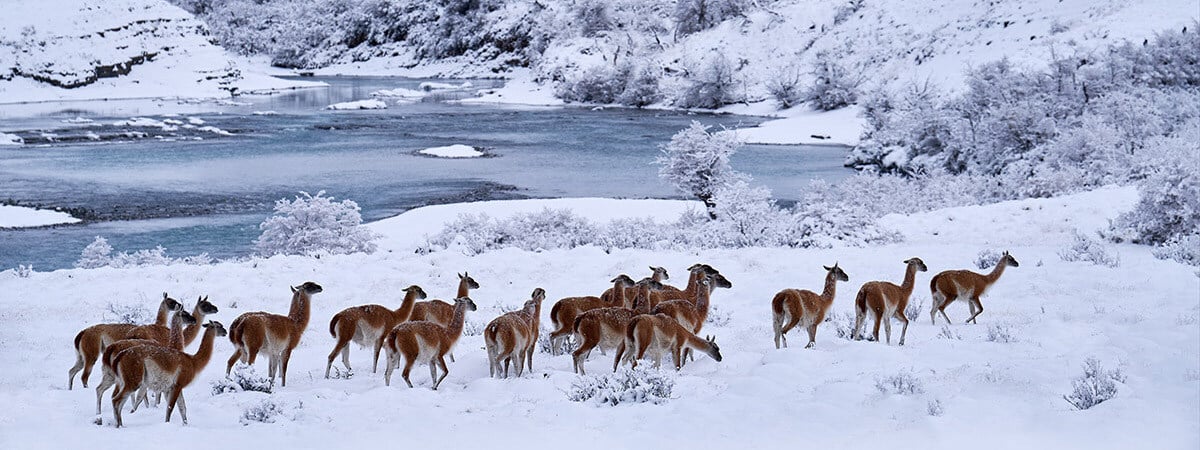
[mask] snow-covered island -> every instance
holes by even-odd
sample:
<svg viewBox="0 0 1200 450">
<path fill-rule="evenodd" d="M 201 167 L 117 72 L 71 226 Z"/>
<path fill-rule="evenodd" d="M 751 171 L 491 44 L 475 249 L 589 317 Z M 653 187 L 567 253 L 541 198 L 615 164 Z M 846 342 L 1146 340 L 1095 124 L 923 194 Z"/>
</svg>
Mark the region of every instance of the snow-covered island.
<svg viewBox="0 0 1200 450">
<path fill-rule="evenodd" d="M 364 110 L 387 109 L 387 105 L 384 101 L 376 99 L 367 99 L 355 101 L 343 102 L 329 105 L 324 109 L 331 110 Z"/>
<path fill-rule="evenodd" d="M 422 155 L 443 158 L 479 158 L 488 154 L 474 147 L 462 144 L 453 144 L 453 145 L 433 147 L 420 150 L 416 153 Z"/>
<path fill-rule="evenodd" d="M 7 228 L 18 228 L 77 223 L 81 220 L 65 212 L 41 209 L 12 205 L 0 205 L 0 229 Z"/>
</svg>

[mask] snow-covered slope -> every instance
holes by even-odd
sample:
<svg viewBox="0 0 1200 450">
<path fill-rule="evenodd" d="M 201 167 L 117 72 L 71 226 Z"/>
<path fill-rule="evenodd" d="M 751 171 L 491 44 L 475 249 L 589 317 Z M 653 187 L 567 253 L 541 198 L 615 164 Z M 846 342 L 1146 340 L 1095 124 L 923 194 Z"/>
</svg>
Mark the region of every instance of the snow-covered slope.
<svg viewBox="0 0 1200 450">
<path fill-rule="evenodd" d="M 0 448 L 136 448 L 166 442 L 173 448 L 242 447 L 375 447 L 385 441 L 407 446 L 552 448 L 570 441 L 583 448 L 792 448 L 798 440 L 811 447 L 968 448 L 1135 448 L 1152 442 L 1155 448 L 1184 449 L 1200 445 L 1200 290 L 1193 268 L 1153 258 L 1146 247 L 1118 245 L 1122 266 L 1113 268 L 1061 261 L 1056 252 L 1070 241 L 1073 226 L 1089 232 L 1128 206 L 1132 188 L 1110 189 L 1070 197 L 947 210 L 887 219 L 911 241 L 877 248 L 715 250 L 698 252 L 581 249 L 539 252 L 504 250 L 471 257 L 445 252 L 420 255 L 386 244 L 378 254 L 309 258 L 287 257 L 217 265 L 56 271 L 23 277 L 0 272 L 0 365 L 0 404 Z M 489 380 L 481 336 L 467 335 L 458 344 L 447 380 L 433 392 L 423 367 L 413 370 L 414 389 L 383 385 L 381 374 L 371 374 L 369 352 L 352 348 L 353 378 L 328 380 L 321 377 L 333 341 L 326 330 L 329 317 L 346 306 L 368 303 L 399 304 L 401 287 L 418 283 L 436 299 L 453 294 L 457 272 L 468 271 L 482 286 L 471 294 L 480 308 L 467 316 L 475 330 L 506 308 L 521 304 L 535 286 L 547 289 L 550 301 L 567 295 L 598 294 L 615 274 L 648 275 L 648 264 L 668 267 L 675 285 L 683 284 L 684 268 L 700 260 L 719 268 L 735 286 L 713 294 L 714 314 L 725 323 L 705 325 L 705 333 L 715 335 L 725 358 L 719 363 L 702 356 L 679 372 L 665 371 L 676 382 L 670 400 L 662 404 L 625 404 L 614 407 L 569 401 L 566 394 L 577 379 L 568 356 L 535 355 L 535 372 L 520 379 Z M 161 406 L 126 415 L 127 429 L 113 430 L 107 405 L 102 426 L 93 425 L 94 392 L 90 389 L 65 390 L 65 375 L 74 360 L 70 339 L 84 326 L 110 319 L 108 305 L 151 307 L 163 290 L 189 303 L 206 294 L 222 309 L 214 318 L 228 325 L 241 312 L 260 310 L 286 312 L 290 286 L 307 280 L 319 282 L 326 290 L 314 298 L 311 323 L 289 366 L 289 385 L 270 394 L 250 392 L 212 395 L 209 383 L 221 379 L 231 346 L 222 338 L 208 367 L 186 392 L 190 426 L 164 422 Z M 900 280 L 906 257 L 921 256 L 932 271 L 919 274 L 913 301 L 926 307 L 910 324 L 905 347 L 840 339 L 834 329 L 847 323 L 855 291 L 867 280 Z M 956 303 L 947 310 L 955 325 L 929 325 L 927 282 L 934 271 L 969 267 L 982 248 L 1011 250 L 1022 265 L 1008 270 L 983 300 L 987 309 L 976 325 L 963 325 L 967 307 Z M 802 333 L 792 333 L 791 348 L 776 351 L 771 341 L 770 298 L 783 287 L 820 289 L 824 265 L 838 261 L 851 280 L 838 286 L 834 321 L 820 325 L 816 349 L 804 350 Z M 1086 411 L 1075 411 L 1063 399 L 1089 356 L 1127 375 L 1115 398 Z M 456 212 L 516 210 L 519 206 L 445 205 L 433 214 L 407 214 L 375 229 L 392 241 L 406 241 Z M 277 406 L 271 424 L 240 420 L 246 410 L 268 401 Z M 906 375 L 920 387 L 902 395 L 889 388 L 885 378 Z M 577 209 L 619 215 L 621 206 L 586 202 Z M 595 352 L 586 367 L 601 374 L 612 360 Z M 995 224 L 1021 224 L 997 234 Z"/>
<path fill-rule="evenodd" d="M 228 97 L 230 93 L 313 85 L 307 82 L 293 82 L 273 78 L 249 68 L 239 67 L 224 50 L 210 43 L 203 23 L 164 0 L 9 0 L 3 3 L 3 17 L 0 21 L 0 103 L 35 101 L 158 97 Z"/>
</svg>

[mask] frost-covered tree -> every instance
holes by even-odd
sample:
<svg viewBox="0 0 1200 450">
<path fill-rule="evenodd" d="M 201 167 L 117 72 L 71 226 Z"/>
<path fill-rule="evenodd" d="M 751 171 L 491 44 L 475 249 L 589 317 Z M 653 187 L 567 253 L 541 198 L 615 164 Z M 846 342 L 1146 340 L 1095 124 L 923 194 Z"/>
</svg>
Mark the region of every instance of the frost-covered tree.
<svg viewBox="0 0 1200 450">
<path fill-rule="evenodd" d="M 93 242 L 88 245 L 82 252 L 78 261 L 74 264 L 76 268 L 89 269 L 107 266 L 110 264 L 113 247 L 109 245 L 106 239 L 97 235 Z"/>
<path fill-rule="evenodd" d="M 265 220 L 260 226 L 262 233 L 255 243 L 258 253 L 267 256 L 280 254 L 287 255 L 304 255 L 364 253 L 373 253 L 376 248 L 376 234 L 362 225 L 360 209 L 356 202 L 349 200 L 335 202 L 333 197 L 324 196 L 324 190 L 314 196 L 302 191 L 294 200 L 281 199 L 276 202 L 273 216 Z"/>
<path fill-rule="evenodd" d="M 732 17 L 742 14 L 747 4 L 744 0 L 677 0 L 674 18 L 675 18 L 677 34 L 683 36 L 711 28 Z"/>
<path fill-rule="evenodd" d="M 686 76 L 688 82 L 687 86 L 676 102 L 676 106 L 687 108 L 698 108 L 715 109 L 725 105 L 742 101 L 744 96 L 739 94 L 735 69 L 730 61 L 724 56 L 720 54 L 714 54 L 702 59 L 693 70 L 689 70 Z"/>
<path fill-rule="evenodd" d="M 655 162 L 660 165 L 659 176 L 670 183 L 683 193 L 697 197 L 706 205 L 710 218 L 717 218 L 715 195 L 720 189 L 746 177 L 730 167 L 729 158 L 741 148 L 741 144 L 732 133 L 710 133 L 707 127 L 694 120 L 689 127 L 675 134 L 669 143 L 661 147 L 662 155 L 656 158 Z"/>
<path fill-rule="evenodd" d="M 847 69 L 837 62 L 835 57 L 827 52 L 819 52 L 814 63 L 813 74 L 813 84 L 808 87 L 805 94 L 805 100 L 817 108 L 826 111 L 845 107 L 857 101 L 858 96 L 857 91 L 860 79 L 852 75 Z"/>
</svg>

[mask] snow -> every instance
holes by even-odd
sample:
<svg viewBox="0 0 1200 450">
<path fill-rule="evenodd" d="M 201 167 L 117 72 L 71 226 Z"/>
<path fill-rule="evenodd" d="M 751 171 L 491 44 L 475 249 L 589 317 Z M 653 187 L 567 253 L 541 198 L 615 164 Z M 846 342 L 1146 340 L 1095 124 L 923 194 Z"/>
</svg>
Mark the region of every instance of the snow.
<svg viewBox="0 0 1200 450">
<path fill-rule="evenodd" d="M 539 84 L 534 79 L 529 70 L 525 69 L 515 70 L 503 87 L 481 92 L 481 96 L 459 100 L 457 101 L 464 104 L 495 104 L 541 106 L 560 106 L 565 104 L 562 100 L 555 97 L 553 87 Z"/>
<path fill-rule="evenodd" d="M 279 79 L 266 75 L 259 66 L 236 60 L 222 49 L 210 43 L 202 22 L 164 0 L 11 0 L 4 3 L 4 19 L 0 21 L 0 77 L 0 103 L 148 98 L 228 98 L 232 92 L 246 93 L 319 86 L 323 83 Z M 129 73 L 103 78 L 94 78 L 108 67 L 128 67 Z M 50 82 L 77 88 L 58 87 Z"/>
<path fill-rule="evenodd" d="M 17 145 L 22 145 L 24 141 L 18 136 L 13 134 L 9 134 L 0 132 L 0 146 Z"/>
<path fill-rule="evenodd" d="M 484 156 L 485 154 L 471 146 L 460 144 L 427 148 L 417 152 L 421 154 L 445 158 L 476 158 Z"/>
<path fill-rule="evenodd" d="M 338 103 L 327 106 L 325 109 L 334 110 L 359 110 L 382 109 L 386 109 L 387 105 L 384 101 L 375 99 L 365 99 L 367 100 L 362 100 Z"/>
<path fill-rule="evenodd" d="M 419 84 L 419 89 L 424 91 L 445 90 L 466 89 L 472 87 L 472 83 L 468 81 L 460 84 L 456 84 L 437 82 L 423 82 Z"/>
<path fill-rule="evenodd" d="M 370 95 L 373 97 L 379 97 L 398 98 L 408 100 L 418 100 L 426 96 L 426 92 L 411 89 L 401 88 L 394 88 L 396 89 L 374 91 Z"/>
<path fill-rule="evenodd" d="M 859 116 L 861 108 L 853 106 L 831 111 L 818 111 L 794 108 L 785 111 L 786 118 L 764 122 L 755 127 L 732 130 L 740 141 L 747 144 L 792 145 L 839 145 L 852 146 L 857 145 L 866 121 Z M 818 138 L 813 136 L 822 136 L 827 138 Z"/>
<path fill-rule="evenodd" d="M 709 250 L 696 252 L 578 249 L 535 252 L 503 250 L 470 257 L 448 251 L 419 255 L 403 247 L 461 212 L 504 213 L 565 205 L 594 218 L 649 215 L 671 219 L 684 202 L 576 199 L 476 203 L 423 208 L 371 225 L 386 236 L 377 253 L 316 258 L 282 257 L 210 265 L 34 272 L 26 278 L 0 272 L 1 365 L 9 372 L 0 381 L 0 403 L 22 406 L 0 410 L 0 440 L 5 448 L 134 447 L 169 440 L 179 449 L 211 447 L 210 435 L 231 446 L 368 447 L 402 435 L 406 445 L 464 447 L 477 445 L 548 447 L 560 442 L 584 442 L 587 448 L 671 447 L 720 448 L 779 448 L 788 436 L 802 436 L 807 445 L 833 448 L 884 444 L 898 448 L 954 449 L 984 447 L 1135 448 L 1152 441 L 1157 448 L 1195 448 L 1200 442 L 1200 305 L 1194 268 L 1153 258 L 1146 247 L 1119 244 L 1121 268 L 1061 261 L 1055 252 L 1073 239 L 1065 229 L 1101 226 L 1129 205 L 1131 188 L 1107 188 L 1075 196 L 941 211 L 887 219 L 911 240 L 877 248 Z M 352 379 L 322 379 L 327 354 L 334 344 L 326 329 L 328 317 L 348 306 L 368 303 L 399 304 L 399 288 L 418 283 L 434 298 L 449 298 L 457 281 L 456 272 L 468 271 L 482 286 L 471 294 L 479 307 L 467 320 L 478 327 L 501 313 L 497 306 L 517 307 L 536 286 L 547 290 L 546 311 L 559 297 L 600 293 L 615 274 L 649 275 L 648 265 L 665 265 L 678 287 L 694 262 L 710 263 L 735 285 L 712 295 L 716 312 L 729 318 L 727 325 L 704 327 L 721 344 L 722 363 L 700 356 L 680 372 L 663 371 L 676 381 L 671 399 L 662 404 L 625 404 L 614 407 L 568 401 L 565 393 L 576 379 L 568 356 L 535 355 L 535 372 L 520 379 L 489 379 L 481 336 L 463 336 L 441 389 L 432 392 L 424 366 L 413 370 L 414 389 L 383 385 L 380 374 L 371 374 L 369 351 L 351 350 Z M 63 376 L 74 360 L 70 339 L 84 326 L 105 321 L 109 304 L 151 308 L 163 290 L 186 302 L 205 294 L 222 310 L 211 318 L 227 325 L 245 311 L 287 312 L 290 286 L 308 280 L 319 282 L 325 289 L 313 299 L 311 323 L 289 365 L 289 385 L 269 394 L 253 392 L 211 395 L 210 383 L 223 378 L 224 363 L 233 350 L 225 339 L 218 339 L 212 360 L 186 392 L 190 426 L 163 422 L 162 406 L 126 415 L 127 430 L 113 430 L 107 404 L 102 427 L 93 424 L 94 392 L 90 389 L 66 390 Z M 851 279 L 839 286 L 832 313 L 849 315 L 856 289 L 867 280 L 900 280 L 904 259 L 920 255 L 932 272 L 918 274 L 913 303 L 923 303 L 927 311 L 912 320 L 905 347 L 837 338 L 834 321 L 820 325 L 815 349 L 803 350 L 803 332 L 792 332 L 789 349 L 776 350 L 771 342 L 770 299 L 782 287 L 820 289 L 824 265 L 839 262 Z M 951 337 L 928 321 L 928 279 L 939 270 L 968 267 L 984 246 L 1011 250 L 1022 266 L 1009 269 L 983 299 L 986 308 L 977 325 L 963 325 L 967 307 L 957 302 L 948 308 Z M 1089 356 L 1128 375 L 1115 398 L 1086 411 L 1075 411 L 1063 399 Z M 923 386 L 914 394 L 885 393 L 876 387 L 877 379 L 909 374 Z M 243 411 L 268 399 L 281 407 L 274 423 L 240 423 Z M 610 359 L 595 352 L 586 364 L 592 373 L 604 373 Z M 988 329 L 1004 326 L 1016 340 L 989 342 Z M 927 412 L 935 401 L 942 408 L 940 417 Z M 267 363 L 260 360 L 255 370 L 265 374 Z"/>
<path fill-rule="evenodd" d="M 32 227 L 62 224 L 77 223 L 82 220 L 76 218 L 65 212 L 39 209 L 27 207 L 11 205 L 0 205 L 0 229 L 7 228 L 13 228 Z"/>
</svg>

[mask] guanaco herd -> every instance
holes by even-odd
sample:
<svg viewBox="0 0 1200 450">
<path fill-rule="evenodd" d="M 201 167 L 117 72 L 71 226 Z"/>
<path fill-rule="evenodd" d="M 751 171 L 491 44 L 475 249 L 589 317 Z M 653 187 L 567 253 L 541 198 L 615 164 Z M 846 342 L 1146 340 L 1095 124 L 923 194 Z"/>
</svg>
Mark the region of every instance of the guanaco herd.
<svg viewBox="0 0 1200 450">
<path fill-rule="evenodd" d="M 132 413 L 154 392 L 157 401 L 167 395 L 166 422 L 177 404 L 184 424 L 188 423 L 183 391 L 211 359 L 215 338 L 227 336 L 235 348 L 227 363 L 226 377 L 238 361 L 253 365 L 261 352 L 268 360 L 270 379 L 286 386 L 289 359 L 309 324 L 312 297 L 323 289 L 312 281 L 291 288 L 292 298 L 288 315 L 248 311 L 235 319 L 228 330 L 218 321 L 203 321 L 219 309 L 202 296 L 189 314 L 183 304 L 164 293 L 153 325 L 99 324 L 83 329 L 74 339 L 77 361 L 69 371 L 69 390 L 78 372 L 85 388 L 94 363 L 100 360 L 103 379 L 96 388 L 96 412 L 100 415 L 103 392 L 115 385 L 111 400 L 116 427 L 121 427 L 124 404 L 133 395 Z M 684 290 L 663 283 L 670 277 L 663 267 L 650 267 L 651 275 L 636 282 L 625 273 L 610 280 L 613 286 L 598 296 L 566 297 L 553 304 L 549 315 L 554 329 L 548 336 L 552 354 L 561 354 L 569 337 L 578 343 L 572 354 L 575 373 L 585 374 L 584 362 L 593 350 L 614 351 L 613 371 L 624 363 L 635 366 L 649 355 L 658 367 L 668 354 L 679 371 L 695 350 L 719 362 L 723 358 L 714 337 L 699 337 L 708 315 L 713 291 L 733 284 L 708 264 L 693 264 Z M 393 370 L 403 365 L 401 376 L 411 389 L 410 372 L 415 362 L 428 363 L 435 391 L 449 372 L 446 362 L 463 332 L 466 313 L 478 309 L 468 292 L 480 286 L 468 273 L 462 273 L 454 301 L 428 300 L 425 291 L 416 284 L 403 289 L 404 297 L 397 310 L 376 304 L 348 307 L 332 317 L 328 330 L 336 342 L 326 364 L 326 379 L 338 354 L 349 371 L 349 342 L 373 348 L 373 372 L 377 372 L 381 349 L 386 355 L 384 382 L 390 386 Z M 519 378 L 525 369 L 533 371 L 533 356 L 538 345 L 544 289 L 536 288 L 521 309 L 505 313 L 490 322 L 483 332 L 491 376 L 507 378 L 512 367 Z M 906 270 L 901 285 L 877 280 L 863 284 L 854 300 L 855 320 L 852 338 L 861 340 L 866 319 L 874 319 L 871 339 L 878 342 L 880 325 L 884 325 L 886 342 L 891 343 L 891 319 L 901 322 L 899 345 L 904 345 L 909 319 L 904 312 L 915 285 L 916 273 L 928 271 L 920 257 L 905 260 Z M 834 300 L 837 283 L 850 281 L 846 272 L 836 264 L 824 267 L 827 273 L 822 293 L 788 288 L 776 293 L 771 302 L 775 348 L 787 347 L 786 333 L 799 325 L 808 333 L 807 349 L 815 345 L 817 327 L 824 321 Z M 1018 267 L 1018 261 L 1006 251 L 990 274 L 955 269 L 942 272 L 930 279 L 932 324 L 939 313 L 948 324 L 945 307 L 961 297 L 968 302 L 971 323 L 984 311 L 979 298 L 998 280 L 1007 267 Z M 201 344 L 193 354 L 184 351 L 204 328 Z"/>
</svg>

